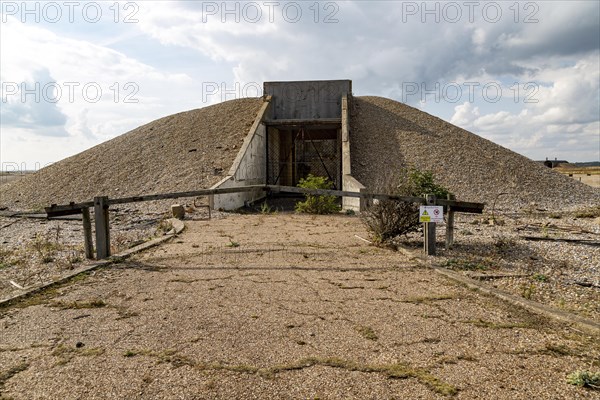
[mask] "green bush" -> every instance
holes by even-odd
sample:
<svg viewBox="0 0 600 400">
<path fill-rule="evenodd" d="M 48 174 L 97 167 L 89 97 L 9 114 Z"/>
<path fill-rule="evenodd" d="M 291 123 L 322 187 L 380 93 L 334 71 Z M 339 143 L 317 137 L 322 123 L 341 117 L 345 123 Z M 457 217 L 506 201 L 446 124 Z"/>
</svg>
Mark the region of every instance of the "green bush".
<svg viewBox="0 0 600 400">
<path fill-rule="evenodd" d="M 435 183 L 433 173 L 430 171 L 421 171 L 415 168 L 408 169 L 408 177 L 412 191 L 411 196 L 423 196 L 427 194 L 432 194 L 436 196 L 436 198 L 441 198 L 446 199 L 448 194 L 450 193 L 447 189 L 442 186 Z"/>
<path fill-rule="evenodd" d="M 302 213 L 321 214 L 328 214 L 340 212 L 340 208 L 336 202 L 336 196 L 305 194 L 305 201 L 297 202 L 295 208 L 296 212 Z M 301 188 L 312 189 L 332 189 L 334 184 L 327 179 L 327 178 L 310 174 L 304 179 L 301 178 L 297 186 Z"/>
<path fill-rule="evenodd" d="M 405 235 L 411 232 L 417 231 L 420 226 L 418 215 L 419 211 L 419 204 L 390 200 L 373 201 L 373 203 L 361 216 L 374 241 L 378 243 L 383 243 L 398 236 Z M 415 168 L 400 170 L 396 176 L 386 177 L 379 186 L 373 188 L 375 192 L 380 192 L 392 195 L 421 197 L 428 193 L 440 198 L 446 198 L 449 192 L 446 188 L 435 183 L 433 174 L 429 171 L 423 172 Z"/>
<path fill-rule="evenodd" d="M 600 373 L 593 373 L 589 371 L 577 371 L 568 375 L 567 380 L 568 383 L 574 385 L 582 387 L 586 387 L 597 390 L 600 390 Z"/>
</svg>

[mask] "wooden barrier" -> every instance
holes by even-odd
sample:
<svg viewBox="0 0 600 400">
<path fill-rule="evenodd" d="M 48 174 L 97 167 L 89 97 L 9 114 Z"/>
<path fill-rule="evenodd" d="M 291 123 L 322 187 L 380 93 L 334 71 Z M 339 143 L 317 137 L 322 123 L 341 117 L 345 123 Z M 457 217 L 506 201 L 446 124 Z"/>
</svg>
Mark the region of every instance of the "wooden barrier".
<svg viewBox="0 0 600 400">
<path fill-rule="evenodd" d="M 430 255 L 436 255 L 436 222 L 424 222 L 424 250 L 425 254 Z M 426 197 L 426 204 L 431 206 L 436 205 L 436 195 L 427 194 Z"/>
<path fill-rule="evenodd" d="M 448 250 L 452 247 L 454 240 L 454 216 L 455 210 L 453 206 L 448 206 L 447 209 L 446 233 L 446 250 Z M 451 201 L 455 200 L 455 196 L 451 194 L 447 194 L 447 199 Z"/>
<path fill-rule="evenodd" d="M 105 197 L 96 197 L 94 200 L 95 226 L 96 232 L 96 247 L 97 259 L 104 259 L 110 257 L 110 239 L 109 216 L 109 202 L 108 197 L 104 196 Z"/>
<path fill-rule="evenodd" d="M 86 257 L 88 259 L 92 259 L 94 256 L 94 252 L 92 236 L 91 223 L 90 213 L 88 207 L 84 207 L 82 209 L 82 213 L 84 236 L 84 245 Z"/>
<path fill-rule="evenodd" d="M 241 187 L 206 189 L 195 191 L 148 195 L 111 199 L 105 196 L 95 197 L 93 202 L 71 203 L 64 205 L 53 204 L 45 209 L 48 218 L 76 214 L 83 214 L 83 222 L 86 258 L 93 258 L 93 248 L 89 208 L 93 207 L 96 233 L 96 256 L 98 260 L 108 258 L 110 254 L 110 242 L 109 209 L 110 205 L 188 197 L 194 197 L 243 192 L 248 191 L 261 190 L 271 193 L 291 193 L 321 195 L 329 195 L 341 197 L 355 197 L 368 199 L 391 200 L 425 204 L 447 206 L 449 211 L 448 218 L 452 215 L 452 225 L 447 228 L 446 246 L 452 245 L 453 236 L 453 212 L 482 213 L 485 204 L 457 201 L 453 198 L 443 199 L 437 199 L 432 194 L 425 197 L 400 196 L 385 194 L 319 189 L 310 189 L 295 187 L 268 185 L 252 185 Z M 436 251 L 435 246 L 435 223 L 426 223 L 425 230 L 425 253 L 434 255 Z M 449 243 L 448 236 L 449 232 L 451 238 Z"/>
</svg>

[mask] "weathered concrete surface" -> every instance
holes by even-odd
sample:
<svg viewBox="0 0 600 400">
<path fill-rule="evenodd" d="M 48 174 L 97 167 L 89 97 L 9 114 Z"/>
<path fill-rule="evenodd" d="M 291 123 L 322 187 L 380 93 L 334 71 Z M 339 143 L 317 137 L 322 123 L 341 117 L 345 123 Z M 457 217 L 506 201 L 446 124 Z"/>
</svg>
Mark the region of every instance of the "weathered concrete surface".
<svg viewBox="0 0 600 400">
<path fill-rule="evenodd" d="M 600 349 L 596 339 L 469 289 L 416 264 L 399 253 L 372 247 L 354 236 L 366 236 L 359 219 L 341 216 L 319 217 L 280 214 L 252 216 L 235 215 L 224 219 L 188 222 L 188 230 L 177 239 L 79 281 L 0 312 L 0 377 L 0 394 L 15 399 L 59 398 L 64 399 L 185 399 L 318 398 L 337 399 L 444 398 L 452 396 L 465 399 L 597 398 L 596 393 L 566 384 L 566 374 L 598 364 Z"/>
<path fill-rule="evenodd" d="M 342 115 L 341 132 L 341 143 L 342 147 L 341 151 L 342 161 L 342 190 L 358 192 L 365 190 L 365 186 L 352 176 L 351 167 L 351 144 L 350 123 L 349 112 L 350 104 L 349 95 L 344 95 L 342 98 L 342 104 L 341 111 Z M 365 203 L 364 199 L 347 197 L 342 197 L 342 208 L 345 210 L 351 210 L 355 212 L 359 212 L 365 210 Z"/>
<path fill-rule="evenodd" d="M 316 119 L 341 118 L 341 102 L 342 96 L 351 94 L 352 90 L 352 85 L 350 80 L 325 80 L 323 81 L 295 81 L 273 82 L 264 82 L 264 94 L 273 96 L 274 105 L 269 114 L 271 119 L 306 119 L 311 120 Z"/>
</svg>

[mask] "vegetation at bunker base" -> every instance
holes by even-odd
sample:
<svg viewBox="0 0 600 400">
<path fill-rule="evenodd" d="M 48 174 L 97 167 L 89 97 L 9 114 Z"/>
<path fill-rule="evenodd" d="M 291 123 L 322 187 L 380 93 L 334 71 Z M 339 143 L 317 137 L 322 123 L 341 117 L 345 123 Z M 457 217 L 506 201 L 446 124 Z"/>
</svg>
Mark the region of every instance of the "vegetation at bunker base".
<svg viewBox="0 0 600 400">
<path fill-rule="evenodd" d="M 305 201 L 297 202 L 295 207 L 296 211 L 300 213 L 323 214 L 330 214 L 339 212 L 340 208 L 336 201 L 337 201 L 336 196 L 324 195 L 319 195 L 305 194 Z M 333 189 L 333 183 L 325 177 L 317 176 L 310 174 L 305 178 L 300 180 L 297 186 L 301 188 L 312 189 Z"/>
</svg>

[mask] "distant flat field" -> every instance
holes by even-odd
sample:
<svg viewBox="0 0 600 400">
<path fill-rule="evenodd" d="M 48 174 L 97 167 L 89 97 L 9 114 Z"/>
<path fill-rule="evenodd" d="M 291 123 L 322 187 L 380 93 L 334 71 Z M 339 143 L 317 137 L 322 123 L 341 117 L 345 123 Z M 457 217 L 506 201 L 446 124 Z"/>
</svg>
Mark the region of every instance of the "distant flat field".
<svg viewBox="0 0 600 400">
<path fill-rule="evenodd" d="M 30 172 L 25 172 L 21 173 L 21 172 L 16 173 L 12 172 L 0 172 L 0 186 L 4 184 L 8 183 L 21 178 L 26 175 L 32 173 Z"/>
<path fill-rule="evenodd" d="M 563 174 L 570 176 L 575 179 L 591 186 L 600 188 L 600 167 L 574 168 L 563 168 L 559 167 L 554 170 Z"/>
</svg>

